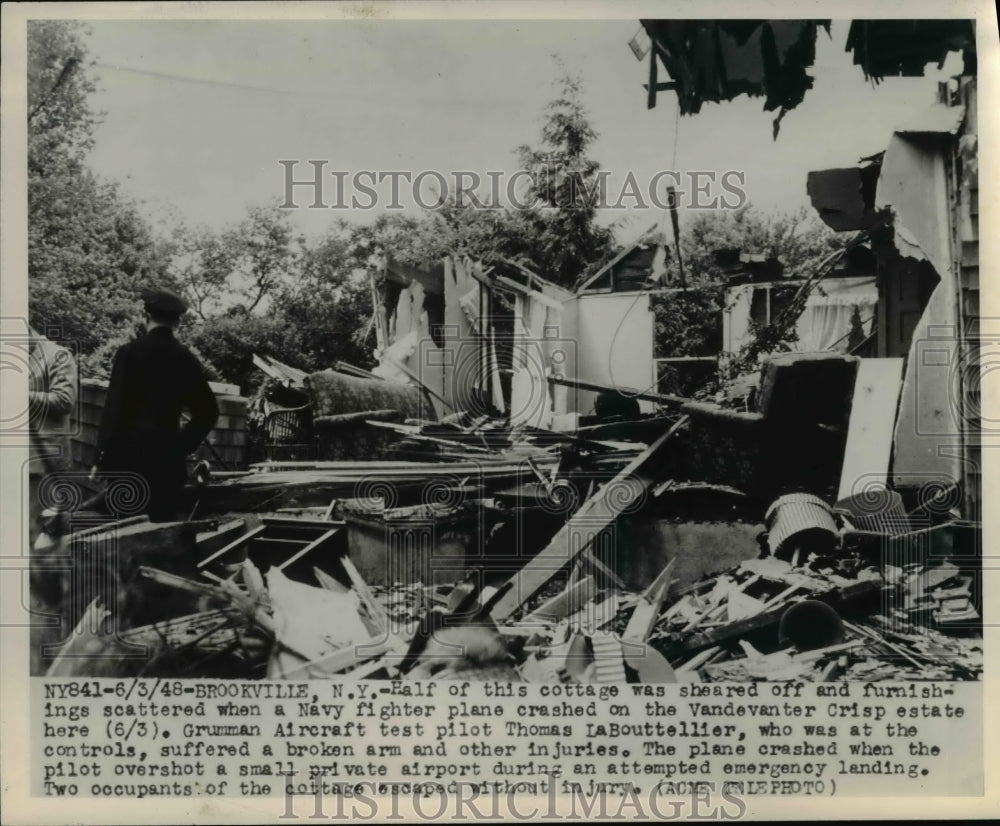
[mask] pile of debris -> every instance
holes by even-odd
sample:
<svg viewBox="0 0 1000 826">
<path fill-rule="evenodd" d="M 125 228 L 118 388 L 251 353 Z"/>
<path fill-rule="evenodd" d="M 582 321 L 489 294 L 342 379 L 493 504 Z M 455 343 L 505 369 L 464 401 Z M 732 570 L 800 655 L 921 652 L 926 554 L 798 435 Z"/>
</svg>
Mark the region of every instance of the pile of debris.
<svg viewBox="0 0 1000 826">
<path fill-rule="evenodd" d="M 65 538 L 65 545 L 93 566 L 103 538 L 114 536 L 114 551 L 103 564 L 114 568 L 51 669 L 52 674 L 100 673 L 289 679 L 332 678 L 490 679 L 552 682 L 662 682 L 735 680 L 978 679 L 982 669 L 978 579 L 955 563 L 978 547 L 979 525 L 942 518 L 929 525 L 899 511 L 899 501 L 889 496 L 878 513 L 843 502 L 836 510 L 816 495 L 783 494 L 766 509 L 757 555 L 692 582 L 677 581 L 675 555 L 644 588 L 629 587 L 600 549 L 637 507 L 675 484 L 658 476 L 687 420 L 681 417 L 650 446 L 637 452 L 616 473 L 605 468 L 557 520 L 557 528 L 532 557 L 513 557 L 517 569 L 500 580 L 489 576 L 489 559 L 471 560 L 454 521 L 469 518 L 486 534 L 491 530 L 475 503 L 503 513 L 498 479 L 475 485 L 452 463 L 394 465 L 379 494 L 369 486 L 367 497 L 334 498 L 326 507 L 303 506 L 275 515 L 217 523 L 192 523 L 112 525 Z M 398 473 L 418 475 L 423 486 L 432 467 L 451 469 L 445 501 L 411 504 L 386 500 Z M 570 484 L 555 453 L 543 464 L 534 448 L 511 465 L 542 500 Z M 342 462 L 258 474 L 320 477 L 325 473 L 351 476 Z M 374 522 L 373 561 L 357 550 L 359 531 Z M 136 626 L 134 605 L 157 605 L 161 616 Z M 450 541 L 455 553 L 439 552 Z M 438 552 L 433 570 L 426 562 Z"/>
<path fill-rule="evenodd" d="M 272 379 L 310 399 L 308 405 L 270 411 L 267 425 L 316 442 L 324 459 L 272 458 L 241 473 L 208 474 L 193 493 L 198 499 L 187 522 L 155 525 L 140 520 L 91 527 L 54 538 L 48 603 L 62 606 L 65 623 L 78 629 L 51 665 L 52 671 L 290 679 L 344 676 L 599 682 L 759 679 L 976 679 L 981 672 L 980 525 L 955 518 L 952 491 L 940 489 L 920 503 L 886 487 L 902 360 L 791 352 L 765 361 L 753 400 L 734 407 L 550 376 L 547 383 L 595 393 L 603 415 L 566 433 L 469 409 L 427 416 L 436 390 L 383 380 L 349 365 L 305 377 L 276 362 L 259 360 Z M 656 413 L 639 414 L 639 398 L 659 406 Z M 858 479 L 883 483 L 855 494 Z"/>
</svg>

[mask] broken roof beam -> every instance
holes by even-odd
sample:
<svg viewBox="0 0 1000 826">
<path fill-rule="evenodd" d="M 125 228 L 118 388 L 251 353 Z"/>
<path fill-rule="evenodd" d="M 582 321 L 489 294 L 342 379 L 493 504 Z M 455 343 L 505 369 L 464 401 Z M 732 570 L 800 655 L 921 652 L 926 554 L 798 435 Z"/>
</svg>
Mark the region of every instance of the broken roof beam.
<svg viewBox="0 0 1000 826">
<path fill-rule="evenodd" d="M 255 353 L 251 355 L 253 364 L 271 378 L 288 387 L 300 390 L 304 388 L 304 380 L 307 374 L 306 372 L 285 364 L 269 356 L 261 356 Z"/>
<path fill-rule="evenodd" d="M 632 243 L 628 245 L 610 261 L 602 267 L 585 281 L 576 289 L 576 293 L 579 294 L 586 290 L 589 286 L 619 263 L 630 253 L 637 247 L 646 242 L 650 235 L 658 229 L 658 224 L 654 223 Z"/>
<path fill-rule="evenodd" d="M 940 66 L 951 51 L 962 51 L 964 76 L 974 74 L 976 64 L 975 23 L 969 19 L 933 20 L 892 19 L 882 20 L 854 19 L 851 23 L 845 47 L 853 56 L 853 63 L 861 67 L 867 79 L 879 80 L 888 76 L 920 77 L 924 75 L 926 65 L 935 62 Z"/>
<path fill-rule="evenodd" d="M 531 289 L 517 282 L 500 275 L 494 275 L 493 279 L 496 283 L 492 285 L 494 289 L 497 283 L 521 295 L 532 298 L 547 306 L 557 309 L 563 309 L 563 302 L 537 291 Z"/>
<path fill-rule="evenodd" d="M 624 386 L 609 386 L 577 379 L 554 376 L 547 376 L 548 383 L 599 393 L 616 392 L 627 397 L 663 404 L 672 404 L 677 405 L 690 403 L 691 399 L 680 396 L 648 392 Z"/>
<path fill-rule="evenodd" d="M 344 361 L 337 361 L 334 366 L 334 370 L 359 378 L 364 378 L 381 381 L 385 381 L 385 378 L 362 368 L 356 366 Z"/>
<path fill-rule="evenodd" d="M 652 43 L 647 104 L 651 109 L 656 103 L 655 87 L 658 83 L 657 54 L 674 83 L 681 115 L 698 113 L 705 102 L 729 101 L 741 95 L 764 96 L 766 111 L 795 109 L 813 84 L 807 70 L 814 66 L 816 37 L 819 25 L 830 31 L 830 20 L 759 19 L 713 20 L 640 19 Z M 785 58 L 777 67 L 772 67 L 775 41 L 786 43 Z"/>
<path fill-rule="evenodd" d="M 496 259 L 503 263 L 515 268 L 529 279 L 529 283 L 528 287 L 537 293 L 541 290 L 534 289 L 536 284 L 541 287 L 550 289 L 562 294 L 567 298 L 572 297 L 572 292 L 561 286 L 539 275 L 527 267 L 513 260 L 501 256 Z"/>
</svg>

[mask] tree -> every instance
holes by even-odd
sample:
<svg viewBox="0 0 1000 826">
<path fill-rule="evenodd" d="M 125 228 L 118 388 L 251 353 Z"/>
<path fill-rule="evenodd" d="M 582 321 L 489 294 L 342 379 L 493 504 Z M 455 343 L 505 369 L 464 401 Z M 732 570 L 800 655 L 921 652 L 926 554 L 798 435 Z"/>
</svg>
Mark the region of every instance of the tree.
<svg viewBox="0 0 1000 826">
<path fill-rule="evenodd" d="M 266 293 L 269 299 L 268 313 L 250 313 L 246 304 L 232 304 L 220 313 L 215 303 L 210 313 L 203 308 L 188 335 L 195 346 L 211 355 L 212 363 L 226 380 L 239 385 L 249 394 L 263 382 L 265 376 L 253 364 L 254 353 L 268 355 L 307 372 L 331 368 L 339 359 L 370 367 L 373 345 L 362 339 L 373 312 L 368 282 L 353 275 L 370 254 L 368 228 L 352 228 L 339 222 L 319 241 L 310 245 L 303 240 L 294 256 L 294 276 L 277 281 Z M 194 250 L 197 265 L 188 259 L 186 288 L 192 296 L 191 276 L 194 272 L 194 288 L 205 290 L 210 277 L 220 272 L 226 275 L 209 286 L 224 288 L 231 269 L 228 264 L 213 264 L 216 255 L 232 260 L 218 250 L 231 249 L 233 234 L 224 242 L 215 234 L 200 235 L 204 247 Z M 260 250 L 277 236 L 267 233 L 263 242 L 254 246 Z M 247 224 L 242 230 L 245 242 L 254 242 Z M 223 294 L 219 291 L 212 296 L 214 302 Z M 261 222 L 266 231 L 274 224 Z"/>
<path fill-rule="evenodd" d="M 230 276 L 236 267 L 233 251 L 220 234 L 207 227 L 189 228 L 181 224 L 172 232 L 171 253 L 171 272 L 187 298 L 192 312 L 199 319 L 206 320 L 224 309 L 225 297 Z"/>
<path fill-rule="evenodd" d="M 250 209 L 247 217 L 233 230 L 225 235 L 223 243 L 228 246 L 234 255 L 236 263 L 235 274 L 236 291 L 244 297 L 247 313 L 252 312 L 287 279 L 292 270 L 295 254 L 292 248 L 292 232 L 288 222 L 288 213 L 275 207 L 258 207 Z"/>
<path fill-rule="evenodd" d="M 246 217 L 236 225 L 219 232 L 203 227 L 191 229 L 181 225 L 173 233 L 171 268 L 175 279 L 188 298 L 194 313 L 204 321 L 239 305 L 249 313 L 259 308 L 266 309 L 270 298 L 288 281 L 295 268 L 297 253 L 293 246 L 293 236 L 287 214 L 274 206 L 254 206 L 249 209 Z"/>
<path fill-rule="evenodd" d="M 536 204 L 517 213 L 511 239 L 520 241 L 519 257 L 523 263 L 554 282 L 570 287 L 581 275 L 607 257 L 613 244 L 613 232 L 595 224 L 599 195 L 598 179 L 599 164 L 588 156 L 587 151 L 598 136 L 589 121 L 581 99 L 581 80 L 571 75 L 564 75 L 559 79 L 557 96 L 548 106 L 539 146 L 535 148 L 524 145 L 515 150 L 523 168 L 530 174 L 525 200 Z"/>
<path fill-rule="evenodd" d="M 235 307 L 230 313 L 213 317 L 194 324 L 181 335 L 194 350 L 209 355 L 210 361 L 222 380 L 238 385 L 244 394 L 248 394 L 262 382 L 264 375 L 253 364 L 252 357 L 254 353 L 267 354 L 293 366 L 301 367 L 296 338 L 291 336 L 282 319 L 273 315 L 253 315 Z"/>
<path fill-rule="evenodd" d="M 374 366 L 375 337 L 371 334 L 373 309 L 369 279 L 352 266 L 357 261 L 348 252 L 350 241 L 333 235 L 304 252 L 299 278 L 282 292 L 275 304 L 286 329 L 296 331 L 302 360 L 306 369 L 318 370 L 331 368 L 339 359 L 363 367 Z"/>
<path fill-rule="evenodd" d="M 115 184 L 100 180 L 87 169 L 84 159 L 92 144 L 93 127 L 99 120 L 89 107 L 88 96 L 95 88 L 88 75 L 82 25 L 72 21 L 30 21 L 28 28 L 28 233 L 29 316 L 32 324 L 43 330 L 58 329 L 60 338 L 73 343 L 83 355 L 93 352 L 103 343 L 130 334 L 141 310 L 137 299 L 142 285 L 151 281 L 169 284 L 165 251 L 131 202 L 122 197 Z"/>
<path fill-rule="evenodd" d="M 783 263 L 785 276 L 801 277 L 809 266 L 834 250 L 844 245 L 844 241 L 817 218 L 814 213 L 804 207 L 792 213 L 766 213 L 751 205 L 738 210 L 727 211 L 696 212 L 686 227 L 682 226 L 681 248 L 685 269 L 695 279 L 719 281 L 723 273 L 715 261 L 714 252 L 719 249 L 734 249 L 776 258 Z"/>
<path fill-rule="evenodd" d="M 78 21 L 54 20 L 32 20 L 27 25 L 27 103 L 29 130 L 28 137 L 28 176 L 81 170 L 84 157 L 93 144 L 93 129 L 99 120 L 89 107 L 88 97 L 96 88 L 87 71 L 86 52 L 82 38 L 87 29 Z"/>
<path fill-rule="evenodd" d="M 29 178 L 29 223 L 28 228 L 29 280 L 29 314 L 34 325 L 40 329 L 56 327 L 64 339 L 72 341 L 84 353 L 90 352 L 102 342 L 124 333 L 140 315 L 139 294 L 143 285 L 152 282 L 170 285 L 165 254 L 134 206 L 121 197 L 115 185 L 102 182 L 85 169 L 81 173 Z"/>
</svg>

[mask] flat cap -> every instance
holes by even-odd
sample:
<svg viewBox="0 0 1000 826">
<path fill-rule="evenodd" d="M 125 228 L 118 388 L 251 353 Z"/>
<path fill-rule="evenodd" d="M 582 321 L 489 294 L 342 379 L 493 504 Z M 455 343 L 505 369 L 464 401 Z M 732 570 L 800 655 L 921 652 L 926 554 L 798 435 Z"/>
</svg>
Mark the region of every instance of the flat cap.
<svg viewBox="0 0 1000 826">
<path fill-rule="evenodd" d="M 181 297 L 170 291 L 159 287 L 147 287 L 142 290 L 141 297 L 147 310 L 169 316 L 179 316 L 187 310 L 187 304 Z"/>
</svg>

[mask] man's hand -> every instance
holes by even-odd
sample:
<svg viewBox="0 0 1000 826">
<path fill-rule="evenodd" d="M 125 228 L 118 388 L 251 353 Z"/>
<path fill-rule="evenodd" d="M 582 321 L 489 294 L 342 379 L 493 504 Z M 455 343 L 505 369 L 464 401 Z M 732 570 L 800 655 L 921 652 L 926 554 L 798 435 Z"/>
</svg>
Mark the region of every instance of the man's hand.
<svg viewBox="0 0 1000 826">
<path fill-rule="evenodd" d="M 98 468 L 95 464 L 91 469 L 87 480 L 92 482 L 95 480 Z"/>
</svg>

